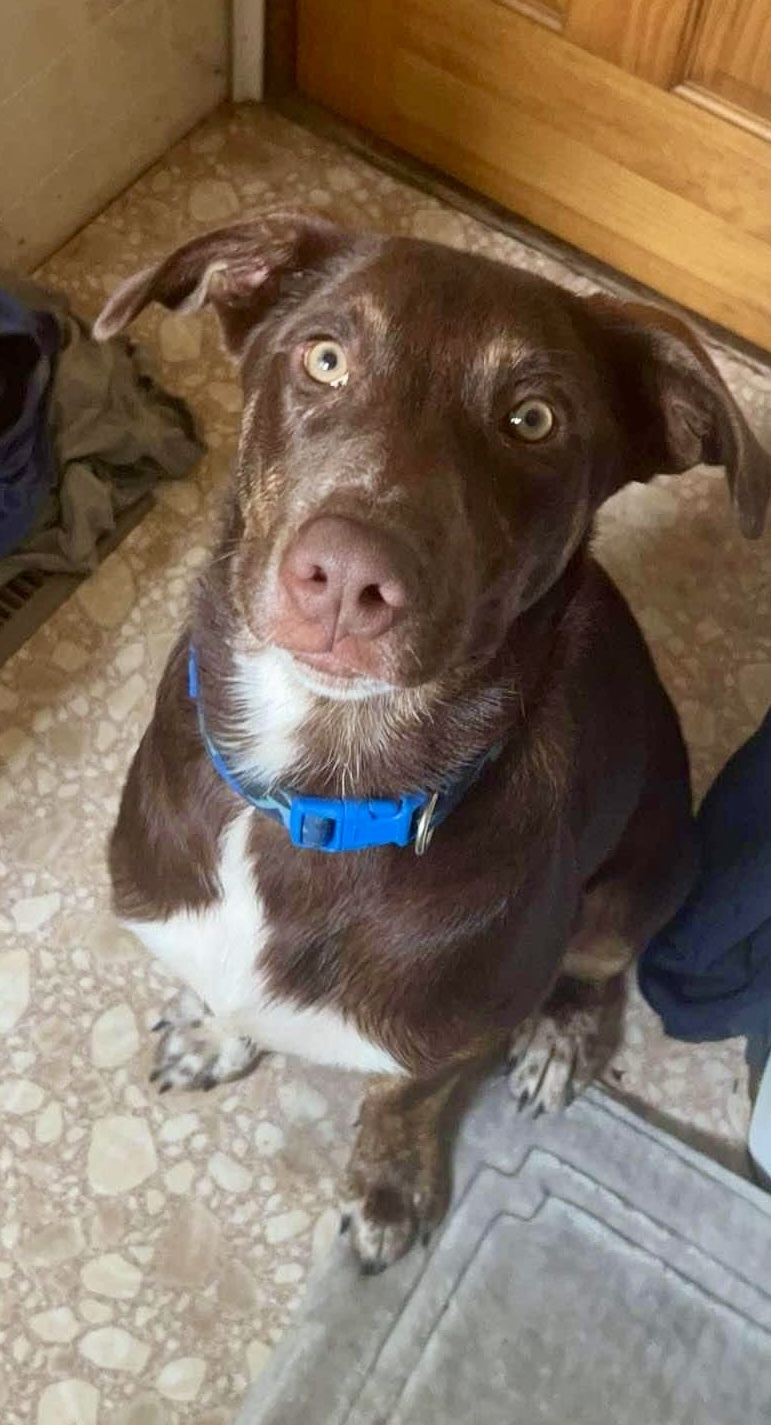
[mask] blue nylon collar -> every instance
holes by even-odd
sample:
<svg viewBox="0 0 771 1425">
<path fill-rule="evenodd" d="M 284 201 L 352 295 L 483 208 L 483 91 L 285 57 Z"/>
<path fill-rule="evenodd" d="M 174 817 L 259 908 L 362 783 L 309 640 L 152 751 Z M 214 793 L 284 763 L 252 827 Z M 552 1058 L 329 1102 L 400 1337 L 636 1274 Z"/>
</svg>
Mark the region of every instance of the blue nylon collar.
<svg viewBox="0 0 771 1425">
<path fill-rule="evenodd" d="M 195 651 L 191 644 L 188 651 L 188 693 L 195 706 L 200 736 L 213 767 L 228 787 L 265 816 L 283 825 L 294 847 L 326 852 L 356 851 L 383 845 L 414 846 L 417 855 L 425 852 L 436 828 L 442 823 L 484 771 L 500 755 L 502 744 L 497 744 L 463 770 L 453 782 L 437 793 L 419 792 L 405 794 L 397 798 L 326 798 L 306 796 L 281 788 L 270 790 L 251 779 L 236 776 L 209 735 L 202 706 L 200 676 Z"/>
</svg>

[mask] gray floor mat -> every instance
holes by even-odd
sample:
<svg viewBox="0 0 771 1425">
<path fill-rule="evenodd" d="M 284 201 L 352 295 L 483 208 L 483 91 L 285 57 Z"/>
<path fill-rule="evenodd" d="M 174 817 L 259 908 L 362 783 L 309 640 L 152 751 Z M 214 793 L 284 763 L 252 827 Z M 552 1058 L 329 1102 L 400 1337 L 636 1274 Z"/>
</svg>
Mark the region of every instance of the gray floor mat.
<svg viewBox="0 0 771 1425">
<path fill-rule="evenodd" d="M 489 1087 L 467 1121 L 458 1151 L 454 1206 L 443 1231 L 428 1252 L 418 1250 L 380 1278 L 360 1278 L 342 1240 L 311 1283 L 302 1312 L 246 1400 L 238 1425 L 553 1425 L 767 1425 L 771 1418 L 771 1198 L 593 1090 L 561 1117 L 528 1124 L 518 1118 L 503 1081 Z"/>
</svg>

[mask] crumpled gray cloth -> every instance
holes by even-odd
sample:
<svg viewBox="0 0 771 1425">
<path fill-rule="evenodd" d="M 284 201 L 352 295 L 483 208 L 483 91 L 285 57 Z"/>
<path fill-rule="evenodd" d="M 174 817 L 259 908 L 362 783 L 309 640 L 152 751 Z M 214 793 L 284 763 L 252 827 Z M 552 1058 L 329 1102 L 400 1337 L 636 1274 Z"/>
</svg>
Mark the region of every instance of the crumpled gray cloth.
<svg viewBox="0 0 771 1425">
<path fill-rule="evenodd" d="M 0 268 L 0 286 L 29 307 L 52 314 L 60 328 L 60 347 L 55 363 L 49 412 L 54 462 L 53 486 L 35 529 L 13 553 L 0 561 L 0 586 L 23 570 L 86 573 L 97 565 L 97 540 L 113 531 L 117 516 L 149 491 L 159 478 L 182 478 L 191 472 L 205 449 L 186 403 L 157 386 L 138 348 L 122 337 L 101 345 L 92 339 L 87 325 L 72 312 L 65 296 Z"/>
</svg>

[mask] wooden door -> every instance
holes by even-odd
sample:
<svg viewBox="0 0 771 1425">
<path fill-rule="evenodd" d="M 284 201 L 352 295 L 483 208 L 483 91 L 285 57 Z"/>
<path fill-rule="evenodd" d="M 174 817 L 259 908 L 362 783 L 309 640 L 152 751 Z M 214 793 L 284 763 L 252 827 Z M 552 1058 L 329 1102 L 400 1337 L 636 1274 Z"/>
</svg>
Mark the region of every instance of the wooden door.
<svg viewBox="0 0 771 1425">
<path fill-rule="evenodd" d="M 771 350 L 771 0 L 298 0 L 298 86 L 306 95 L 695 311 Z"/>
</svg>

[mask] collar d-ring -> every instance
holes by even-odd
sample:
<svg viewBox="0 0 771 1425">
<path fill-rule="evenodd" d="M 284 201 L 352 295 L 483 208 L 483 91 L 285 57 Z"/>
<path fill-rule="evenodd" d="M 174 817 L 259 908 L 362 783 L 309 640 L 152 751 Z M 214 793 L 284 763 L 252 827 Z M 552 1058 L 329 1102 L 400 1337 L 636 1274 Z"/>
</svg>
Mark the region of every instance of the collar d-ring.
<svg viewBox="0 0 771 1425">
<path fill-rule="evenodd" d="M 433 838 L 436 828 L 431 822 L 439 800 L 439 793 L 435 792 L 431 797 L 419 816 L 417 823 L 414 844 L 415 854 L 421 856 L 426 852 Z"/>
</svg>

